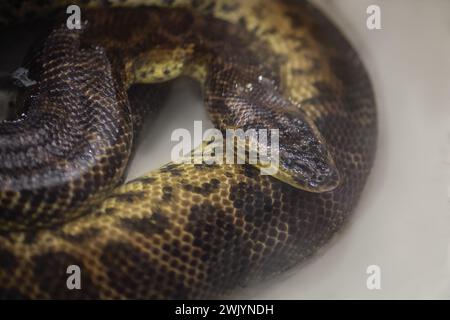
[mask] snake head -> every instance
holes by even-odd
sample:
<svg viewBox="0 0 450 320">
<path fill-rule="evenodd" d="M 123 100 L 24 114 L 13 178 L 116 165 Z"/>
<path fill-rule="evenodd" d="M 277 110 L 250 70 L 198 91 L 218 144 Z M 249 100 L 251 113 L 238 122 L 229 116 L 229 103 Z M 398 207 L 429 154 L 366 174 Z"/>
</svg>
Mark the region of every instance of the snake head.
<svg viewBox="0 0 450 320">
<path fill-rule="evenodd" d="M 315 193 L 331 191 L 336 188 L 340 182 L 340 175 L 330 151 L 328 147 L 315 125 L 305 116 L 300 112 L 297 112 L 297 117 L 289 119 L 289 117 L 285 118 L 286 123 L 280 131 L 279 144 L 279 167 L 274 177 L 299 189 Z"/>
<path fill-rule="evenodd" d="M 277 130 L 271 130 L 270 138 L 261 145 L 261 139 L 250 139 L 248 146 L 250 150 L 258 148 L 259 152 L 265 148 L 268 150 L 263 153 L 269 155 L 263 163 L 260 155 L 260 161 L 256 165 L 262 174 L 269 175 L 294 187 L 305 191 L 318 193 L 330 191 L 336 188 L 340 182 L 340 176 L 330 151 L 328 147 L 315 125 L 301 111 L 296 110 L 294 115 L 289 112 L 280 113 L 276 116 L 271 118 L 271 127 L 280 128 Z"/>
<path fill-rule="evenodd" d="M 264 153 L 270 161 L 258 162 L 254 165 L 259 168 L 262 174 L 271 175 L 275 178 L 301 190 L 318 193 L 330 191 L 336 188 L 340 182 L 340 176 L 332 155 L 327 144 L 314 123 L 302 109 L 270 86 L 258 87 L 258 83 L 252 85 L 254 90 L 247 93 L 238 92 L 233 98 L 225 101 L 225 105 L 228 110 L 231 120 L 228 126 L 241 128 L 247 132 L 251 128 L 271 130 L 271 138 L 261 143 L 260 136 L 249 136 L 248 149 L 253 150 L 257 149 L 260 156 L 262 148 L 267 148 Z M 274 128 L 278 135 L 274 140 L 273 132 Z"/>
</svg>

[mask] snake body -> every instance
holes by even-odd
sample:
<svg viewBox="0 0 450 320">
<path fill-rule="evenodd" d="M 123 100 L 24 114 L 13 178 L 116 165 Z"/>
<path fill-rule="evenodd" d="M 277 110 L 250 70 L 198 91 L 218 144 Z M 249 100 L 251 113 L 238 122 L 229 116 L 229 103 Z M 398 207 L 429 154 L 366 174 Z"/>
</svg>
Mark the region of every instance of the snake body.
<svg viewBox="0 0 450 320">
<path fill-rule="evenodd" d="M 23 89 L 23 116 L 0 123 L 0 298 L 217 298 L 251 281 L 278 273 L 306 259 L 327 242 L 345 222 L 356 205 L 373 162 L 376 142 L 376 112 L 371 84 L 358 56 L 334 25 L 308 2 L 288 0 L 204 1 L 148 1 L 144 8 L 126 0 L 99 8 L 95 0 L 81 3 L 83 24 L 82 30 L 71 30 L 57 24 L 42 44 L 33 48 L 24 63 L 34 84 Z M 215 126 L 222 130 L 229 128 L 278 128 L 280 132 L 280 170 L 275 176 L 261 175 L 259 169 L 250 164 L 206 164 L 172 163 L 126 184 L 121 184 L 132 152 L 135 139 L 147 113 L 160 105 L 162 83 L 182 75 L 192 77 L 201 85 L 206 107 Z M 69 290 L 66 284 L 70 264 L 81 268 L 81 290 Z M 29 3 L 8 6 L 6 18 L 23 16 L 34 7 Z M 132 98 L 133 84 L 146 84 L 151 95 L 145 102 Z M 55 13 L 52 3 L 35 9 Z"/>
</svg>

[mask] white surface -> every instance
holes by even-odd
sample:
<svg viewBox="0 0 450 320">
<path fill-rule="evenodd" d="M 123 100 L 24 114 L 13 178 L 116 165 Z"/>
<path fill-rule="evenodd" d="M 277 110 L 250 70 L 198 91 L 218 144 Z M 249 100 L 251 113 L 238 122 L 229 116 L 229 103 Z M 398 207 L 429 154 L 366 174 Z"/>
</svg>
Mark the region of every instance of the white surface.
<svg viewBox="0 0 450 320">
<path fill-rule="evenodd" d="M 268 282 L 248 288 L 237 293 L 234 298 L 290 299 L 319 298 L 450 298 L 450 85 L 450 0 L 316 0 L 317 4 L 342 28 L 364 60 L 374 84 L 379 111 L 380 132 L 377 158 L 373 172 L 362 199 L 350 223 L 322 253 L 306 264 Z M 169 161 L 171 148 L 170 135 L 174 128 L 193 128 L 193 120 L 207 120 L 201 101 L 186 84 L 180 83 L 176 89 L 182 92 L 175 96 L 147 134 L 147 139 L 141 147 L 129 175 L 136 176 Z M 371 3 L 380 5 L 382 12 L 382 30 L 370 31 L 366 28 L 366 9 Z M 381 267 L 381 290 L 370 291 L 366 287 L 366 267 L 372 263 Z"/>
</svg>

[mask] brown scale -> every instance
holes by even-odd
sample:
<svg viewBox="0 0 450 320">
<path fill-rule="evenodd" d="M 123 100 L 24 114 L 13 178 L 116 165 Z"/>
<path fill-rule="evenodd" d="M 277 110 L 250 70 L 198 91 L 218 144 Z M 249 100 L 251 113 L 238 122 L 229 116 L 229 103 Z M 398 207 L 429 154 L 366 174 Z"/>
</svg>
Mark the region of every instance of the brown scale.
<svg viewBox="0 0 450 320">
<path fill-rule="evenodd" d="M 336 28 L 319 12 L 304 1 L 252 1 L 149 1 L 153 4 L 171 5 L 178 8 L 119 8 L 103 10 L 82 8 L 83 18 L 89 22 L 80 33 L 57 27 L 31 65 L 32 74 L 38 81 L 34 97 L 35 117 L 28 115 L 32 125 L 49 108 L 50 119 L 56 123 L 55 133 L 73 135 L 79 133 L 97 146 L 101 175 L 96 175 L 95 164 L 68 171 L 94 177 L 92 182 L 76 183 L 57 169 L 59 192 L 48 197 L 41 196 L 51 191 L 43 179 L 34 180 L 31 193 L 25 192 L 16 173 L 4 171 L 4 163 L 0 167 L 0 205 L 4 208 L 14 205 L 14 214 L 1 210 L 2 230 L 0 237 L 0 298 L 205 298 L 218 297 L 252 281 L 283 271 L 310 256 L 326 243 L 346 221 L 356 204 L 372 165 L 376 142 L 376 114 L 371 84 L 357 55 Z M 280 129 L 280 174 L 266 177 L 253 165 L 211 165 L 169 164 L 140 178 L 109 191 L 123 176 L 133 145 L 134 137 L 147 109 L 128 104 L 125 91 L 134 83 L 161 83 L 182 75 L 192 76 L 202 85 L 206 106 L 215 125 L 222 130 L 231 127 Z M 81 130 L 63 126 L 71 111 L 78 115 L 94 112 L 106 113 L 117 126 L 102 127 L 102 117 L 98 117 L 99 124 Z M 29 169 L 23 161 L 25 180 L 43 168 L 56 169 L 56 162 L 40 153 L 41 140 L 36 140 L 37 156 Z M 66 290 L 66 269 L 72 263 L 82 268 L 82 290 Z M 2 152 L 1 157 L 21 157 L 22 140 L 17 139 L 14 151 Z M 53 87 L 59 90 L 53 104 L 43 104 Z M 79 141 L 58 138 L 55 143 L 79 145 Z M 9 10 L 11 16 L 24 13 L 24 6 Z M 18 179 L 13 193 L 6 187 L 11 179 Z M 21 131 L 24 136 L 34 134 L 30 126 Z M 0 143 L 4 137 L 4 124 L 0 124 Z M 69 71 L 76 66 L 80 67 L 76 77 Z M 10 130 L 19 130 L 17 125 L 11 124 Z M 66 148 L 72 152 L 81 152 L 76 148 Z"/>
</svg>

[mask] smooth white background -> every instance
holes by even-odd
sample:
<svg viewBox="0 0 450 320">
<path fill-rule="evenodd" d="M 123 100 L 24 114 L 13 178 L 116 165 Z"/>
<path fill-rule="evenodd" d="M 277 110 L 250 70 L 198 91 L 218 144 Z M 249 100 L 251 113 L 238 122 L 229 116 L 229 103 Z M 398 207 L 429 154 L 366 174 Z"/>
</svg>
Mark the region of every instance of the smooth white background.
<svg viewBox="0 0 450 320">
<path fill-rule="evenodd" d="M 293 299 L 326 298 L 450 298 L 450 48 L 450 1 L 444 0 L 315 0 L 316 4 L 338 25 L 356 47 L 367 67 L 374 85 L 379 111 L 380 132 L 376 163 L 360 204 L 347 227 L 317 256 L 305 264 L 267 282 L 253 285 L 236 293 L 231 298 Z M 130 171 L 132 177 L 170 161 L 170 133 L 177 128 L 193 129 L 193 120 L 202 120 L 209 124 L 201 99 L 187 83 L 179 82 L 166 108 L 148 132 Z M 382 12 L 382 30 L 369 31 L 366 27 L 366 9 L 371 4 L 380 5 Z M 381 290 L 369 291 L 366 286 L 366 267 L 372 263 L 381 267 Z"/>
</svg>

